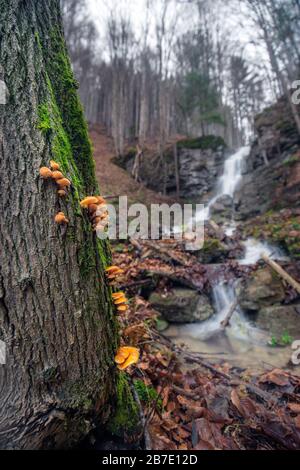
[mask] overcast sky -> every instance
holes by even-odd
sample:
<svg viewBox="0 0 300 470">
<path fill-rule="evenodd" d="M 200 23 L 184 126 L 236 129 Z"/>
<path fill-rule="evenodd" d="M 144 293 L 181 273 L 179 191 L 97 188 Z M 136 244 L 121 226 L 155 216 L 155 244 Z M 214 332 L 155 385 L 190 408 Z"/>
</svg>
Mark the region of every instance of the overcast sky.
<svg viewBox="0 0 300 470">
<path fill-rule="evenodd" d="M 227 27 L 228 31 L 228 38 L 232 37 L 243 50 L 244 57 L 256 64 L 259 70 L 260 65 L 268 63 L 266 51 L 257 45 L 253 45 L 253 39 L 257 39 L 257 35 L 246 16 L 240 15 L 238 10 L 240 3 L 236 1 L 232 0 L 227 3 L 228 7 L 223 7 L 222 13 L 221 1 L 219 10 L 224 20 L 221 25 Z M 111 10 L 121 12 L 131 18 L 137 37 L 142 31 L 146 16 L 146 8 L 147 0 L 87 0 L 91 14 L 98 28 L 100 38 L 99 45 L 101 49 L 101 40 L 105 33 L 105 21 Z M 180 7 L 180 18 L 177 31 L 179 30 L 183 32 L 189 29 L 197 15 L 193 14 L 193 6 L 189 4 Z M 152 0 L 152 8 L 155 7 L 156 15 L 159 15 L 161 0 Z M 216 0 L 205 0 L 215 4 Z M 236 4 L 236 10 L 233 9 Z M 172 8 L 169 12 L 172 13 Z"/>
</svg>

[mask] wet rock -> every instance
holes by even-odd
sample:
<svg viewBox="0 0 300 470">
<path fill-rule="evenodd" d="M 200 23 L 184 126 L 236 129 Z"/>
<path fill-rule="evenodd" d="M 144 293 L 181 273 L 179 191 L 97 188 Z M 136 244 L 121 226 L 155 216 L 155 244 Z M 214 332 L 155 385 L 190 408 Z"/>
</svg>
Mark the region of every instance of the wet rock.
<svg viewBox="0 0 300 470">
<path fill-rule="evenodd" d="M 257 270 L 249 280 L 248 278 L 245 282 L 238 290 L 239 303 L 242 309 L 246 311 L 258 312 L 261 308 L 270 306 L 275 304 L 279 304 L 285 299 L 285 292 L 281 280 L 268 268 Z"/>
<path fill-rule="evenodd" d="M 217 264 L 222 263 L 227 260 L 228 257 L 231 250 L 231 248 L 224 243 L 218 239 L 205 237 L 203 248 L 195 253 L 200 263 L 205 264 Z"/>
<path fill-rule="evenodd" d="M 191 323 L 204 321 L 211 317 L 214 312 L 209 300 L 207 296 L 198 293 L 190 289 L 179 288 L 175 288 L 166 294 L 155 292 L 151 295 L 149 300 L 151 304 L 163 317 L 167 321 L 171 323 Z"/>
<path fill-rule="evenodd" d="M 300 338 L 300 304 L 295 305 L 283 306 L 272 306 L 261 309 L 258 313 L 256 318 L 255 323 L 257 327 L 268 331 L 272 337 L 273 335 L 279 338 L 286 333 L 294 339 Z"/>
<path fill-rule="evenodd" d="M 281 98 L 278 102 L 258 115 L 255 120 L 255 127 L 257 138 L 253 143 L 250 154 L 246 161 L 245 175 L 241 184 L 235 195 L 236 219 L 243 220 L 261 214 L 271 209 L 281 207 L 298 207 L 300 202 L 300 171 L 299 136 L 291 110 L 285 98 Z"/>
<path fill-rule="evenodd" d="M 232 217 L 233 213 L 233 199 L 232 197 L 228 195 L 224 195 L 216 200 L 216 201 L 211 207 L 210 212 L 213 219 L 217 224 L 223 223 L 226 221 L 230 221 Z"/>
<path fill-rule="evenodd" d="M 217 179 L 222 173 L 226 150 L 226 144 L 222 138 L 215 136 L 206 136 L 198 138 L 181 140 L 177 144 L 177 149 L 179 166 L 180 192 L 180 197 L 184 199 L 198 199 L 214 189 Z M 165 147 L 163 159 L 158 158 L 158 154 L 151 149 L 145 149 L 141 157 L 140 164 L 140 178 L 146 186 L 158 192 L 163 192 L 165 185 L 168 194 L 172 195 L 176 193 L 175 163 L 174 154 L 174 145 Z M 115 158 L 115 162 L 132 174 L 136 152 L 136 148 L 129 149 L 125 155 Z"/>
<path fill-rule="evenodd" d="M 180 149 L 179 158 L 180 165 L 179 167 L 180 187 L 181 197 L 186 198 L 198 198 L 206 194 L 214 189 L 217 178 L 219 177 L 222 171 L 223 164 L 225 157 L 224 152 L 224 148 L 220 147 L 216 149 L 188 149 L 184 147 Z"/>
</svg>

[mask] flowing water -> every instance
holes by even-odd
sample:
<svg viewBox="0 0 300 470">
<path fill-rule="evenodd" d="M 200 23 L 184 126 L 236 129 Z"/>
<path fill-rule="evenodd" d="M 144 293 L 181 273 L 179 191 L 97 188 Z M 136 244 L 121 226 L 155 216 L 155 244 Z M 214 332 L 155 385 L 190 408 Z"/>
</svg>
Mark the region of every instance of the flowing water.
<svg viewBox="0 0 300 470">
<path fill-rule="evenodd" d="M 225 330 L 221 324 L 236 301 L 235 285 L 221 282 L 213 288 L 212 296 L 215 313 L 209 320 L 199 323 L 170 326 L 166 333 L 171 338 L 178 343 L 183 343 L 195 352 L 200 352 L 213 359 L 218 359 L 222 358 L 240 367 L 262 367 L 266 364 L 278 367 L 284 367 L 288 362 L 290 355 L 289 348 L 273 349 L 267 346 L 270 335 L 254 327 L 244 315 L 241 309 L 237 306 L 231 319 L 230 324 Z M 209 220 L 211 207 L 220 197 L 227 195 L 233 197 L 238 185 L 242 179 L 243 160 L 250 154 L 250 147 L 243 147 L 225 161 L 223 174 L 217 183 L 216 194 L 209 202 L 205 208 L 196 214 L 197 220 Z M 248 265 L 257 264 L 263 252 L 273 259 L 284 259 L 284 255 L 279 249 L 264 242 L 249 238 L 244 242 L 245 250 L 244 258 L 239 261 L 241 265 Z M 237 226 L 233 220 L 223 226 L 228 236 L 232 236 Z"/>
</svg>

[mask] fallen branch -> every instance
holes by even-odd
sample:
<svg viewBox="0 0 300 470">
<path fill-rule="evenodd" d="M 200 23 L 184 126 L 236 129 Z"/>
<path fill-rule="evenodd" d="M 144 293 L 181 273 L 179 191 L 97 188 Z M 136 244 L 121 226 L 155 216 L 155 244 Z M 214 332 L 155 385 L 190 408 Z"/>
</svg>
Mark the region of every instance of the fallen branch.
<svg viewBox="0 0 300 470">
<path fill-rule="evenodd" d="M 230 322 L 231 319 L 238 305 L 238 300 L 236 299 L 231 306 L 228 313 L 225 318 L 221 323 L 221 327 L 224 329 L 229 326 Z"/>
<path fill-rule="evenodd" d="M 294 279 L 277 263 L 269 258 L 266 254 L 262 254 L 261 258 L 282 278 L 300 294 L 300 284 Z"/>
</svg>

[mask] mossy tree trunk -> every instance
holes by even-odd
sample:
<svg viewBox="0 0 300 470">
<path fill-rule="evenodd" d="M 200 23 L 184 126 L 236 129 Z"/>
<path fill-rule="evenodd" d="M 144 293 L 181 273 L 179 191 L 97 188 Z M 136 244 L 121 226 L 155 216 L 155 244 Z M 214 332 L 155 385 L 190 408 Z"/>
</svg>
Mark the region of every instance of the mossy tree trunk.
<svg viewBox="0 0 300 470">
<path fill-rule="evenodd" d="M 113 355 L 117 340 L 114 316 L 109 291 L 104 278 L 104 269 L 109 262 L 110 252 L 107 244 L 98 240 L 92 231 L 87 216 L 80 210 L 79 198 L 98 192 L 91 149 L 86 126 L 77 96 L 77 85 L 73 77 L 63 37 L 59 0 L 0 0 L 0 71 L 8 89 L 7 104 L 0 106 L 0 170 L 1 177 L 0 282 L 0 338 L 7 344 L 7 365 L 0 365 L 0 448 L 32 449 L 69 447 L 85 435 L 96 420 L 103 422 L 109 409 L 108 402 L 114 390 L 114 372 Z M 50 159 L 58 161 L 65 175 L 73 182 L 68 200 L 59 199 L 53 181 L 43 181 L 39 176 L 39 167 L 49 165 Z M 69 227 L 63 228 L 54 224 L 54 215 L 60 211 L 64 211 L 70 221 Z"/>
</svg>

